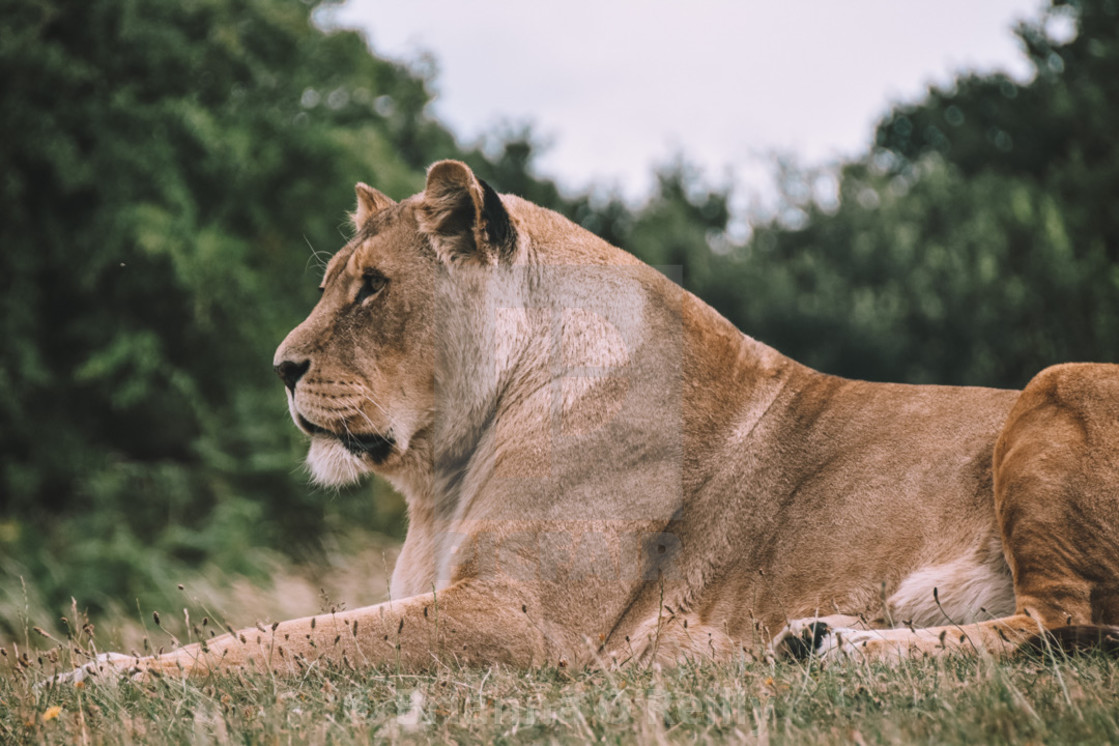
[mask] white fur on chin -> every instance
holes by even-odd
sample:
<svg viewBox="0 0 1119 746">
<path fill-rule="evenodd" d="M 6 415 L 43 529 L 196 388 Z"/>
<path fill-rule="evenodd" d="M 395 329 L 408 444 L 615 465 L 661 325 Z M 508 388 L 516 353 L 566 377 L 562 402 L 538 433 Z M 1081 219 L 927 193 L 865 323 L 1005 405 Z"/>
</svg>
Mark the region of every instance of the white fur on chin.
<svg viewBox="0 0 1119 746">
<path fill-rule="evenodd" d="M 358 481 L 371 470 L 360 457 L 354 455 L 335 439 L 320 434 L 312 437 L 306 461 L 313 481 L 317 484 L 323 486 L 342 487 Z"/>
</svg>

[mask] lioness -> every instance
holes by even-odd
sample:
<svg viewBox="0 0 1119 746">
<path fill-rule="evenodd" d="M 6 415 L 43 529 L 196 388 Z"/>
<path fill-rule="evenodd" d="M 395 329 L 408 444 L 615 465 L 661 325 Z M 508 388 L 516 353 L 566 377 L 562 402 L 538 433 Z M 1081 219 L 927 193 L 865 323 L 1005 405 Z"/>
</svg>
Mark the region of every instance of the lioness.
<svg viewBox="0 0 1119 746">
<path fill-rule="evenodd" d="M 812 371 L 738 331 L 715 311 L 656 271 L 556 214 L 513 196 L 500 196 L 461 163 L 446 160 L 430 167 L 424 192 L 399 203 L 359 183 L 354 238 L 328 262 L 317 307 L 280 345 L 273 364 L 286 386 L 292 419 L 310 438 L 308 465 L 317 482 L 337 486 L 376 471 L 408 498 L 409 530 L 391 581 L 391 601 L 370 607 L 256 627 L 150 658 L 105 657 L 118 670 L 200 672 L 222 666 L 295 670 L 318 660 L 349 666 L 429 667 L 441 662 L 577 665 L 715 658 L 772 650 L 784 655 L 886 659 L 953 652 L 1007 654 L 1033 639 L 1109 639 L 1119 621 L 1119 365 L 1064 365 L 1043 370 L 1022 392 L 975 388 L 877 384 L 843 379 Z"/>
</svg>

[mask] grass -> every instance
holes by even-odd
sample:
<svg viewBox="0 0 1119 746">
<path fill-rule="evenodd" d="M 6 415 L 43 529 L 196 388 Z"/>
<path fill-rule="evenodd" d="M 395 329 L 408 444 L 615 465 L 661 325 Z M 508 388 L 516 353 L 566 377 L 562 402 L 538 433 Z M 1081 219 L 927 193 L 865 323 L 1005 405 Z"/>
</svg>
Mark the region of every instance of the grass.
<svg viewBox="0 0 1119 746">
<path fill-rule="evenodd" d="M 277 567 L 271 588 L 249 587 L 242 581 L 203 573 L 174 589 L 187 613 L 164 612 L 158 628 L 149 610 L 100 619 L 93 633 L 75 609 L 62 611 L 68 623 L 47 625 L 30 602 L 22 616 L 20 640 L 0 640 L 0 744 L 294 743 L 345 744 L 385 740 L 413 742 L 734 742 L 804 744 L 861 743 L 1119 743 L 1119 660 L 1094 655 L 1058 658 L 916 660 L 894 668 L 854 662 L 830 666 L 750 661 L 689 663 L 668 669 L 629 668 L 613 671 L 474 669 L 448 667 L 423 676 L 383 670 L 357 673 L 311 667 L 302 677 L 224 676 L 189 682 L 165 679 L 149 683 L 89 684 L 78 687 L 35 687 L 51 673 L 84 661 L 75 651 L 153 649 L 194 638 L 207 614 L 210 628 L 291 617 L 342 605 L 338 598 L 375 602 L 385 591 L 393 547 L 360 541 L 361 550 L 341 549 L 318 568 Z"/>
<path fill-rule="evenodd" d="M 78 687 L 34 687 L 51 663 L 44 657 L 44 668 L 29 656 L 30 668 L 14 667 L 0 682 L 0 742 L 16 744 L 217 743 L 367 743 L 372 740 L 462 742 L 698 742 L 730 740 L 752 743 L 1119 743 L 1119 661 L 1091 655 L 1056 660 L 915 660 L 896 668 L 851 663 L 829 666 L 738 661 L 730 664 L 695 663 L 662 670 L 577 671 L 448 668 L 419 676 L 389 671 L 347 672 L 311 668 L 299 679 L 264 676 L 224 676 L 193 682 L 165 679 L 150 683 L 90 684 Z"/>
</svg>

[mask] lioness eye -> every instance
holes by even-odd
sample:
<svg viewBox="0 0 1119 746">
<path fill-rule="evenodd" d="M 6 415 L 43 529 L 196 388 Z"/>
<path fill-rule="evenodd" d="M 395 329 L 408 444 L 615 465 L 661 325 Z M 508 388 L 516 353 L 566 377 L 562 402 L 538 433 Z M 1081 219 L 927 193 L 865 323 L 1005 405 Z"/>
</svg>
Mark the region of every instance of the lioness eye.
<svg viewBox="0 0 1119 746">
<path fill-rule="evenodd" d="M 363 281 L 356 298 L 355 302 L 360 303 L 366 299 L 375 295 L 387 284 L 388 278 L 378 271 L 373 269 L 368 269 L 363 274 Z"/>
</svg>

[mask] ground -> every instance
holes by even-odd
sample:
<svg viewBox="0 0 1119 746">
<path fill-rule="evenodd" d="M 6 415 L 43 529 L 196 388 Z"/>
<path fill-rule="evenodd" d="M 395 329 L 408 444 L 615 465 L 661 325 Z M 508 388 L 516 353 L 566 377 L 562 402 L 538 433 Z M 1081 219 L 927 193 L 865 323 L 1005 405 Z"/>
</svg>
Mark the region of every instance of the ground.
<svg viewBox="0 0 1119 746">
<path fill-rule="evenodd" d="M 299 679 L 221 677 L 195 683 L 165 680 L 152 683 L 52 688 L 33 687 L 37 664 L 26 674 L 0 678 L 0 743 L 162 743 L 169 742 L 350 744 L 384 740 L 455 742 L 699 742 L 729 740 L 751 743 L 1119 743 L 1119 661 L 1096 656 L 1055 659 L 913 661 L 896 668 L 850 663 L 823 668 L 816 664 L 749 662 L 717 665 L 703 662 L 661 670 L 644 668 L 607 672 L 447 668 L 430 675 L 309 670 Z"/>
</svg>

